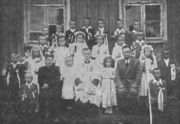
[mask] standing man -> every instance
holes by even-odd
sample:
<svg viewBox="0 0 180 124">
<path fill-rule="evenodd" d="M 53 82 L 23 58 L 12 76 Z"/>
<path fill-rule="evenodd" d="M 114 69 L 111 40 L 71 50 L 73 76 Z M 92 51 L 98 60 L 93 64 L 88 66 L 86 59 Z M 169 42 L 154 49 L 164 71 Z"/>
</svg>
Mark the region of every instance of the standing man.
<svg viewBox="0 0 180 124">
<path fill-rule="evenodd" d="M 92 48 L 94 44 L 93 37 L 94 39 L 94 31 L 92 27 L 91 25 L 90 27 L 90 19 L 89 18 L 85 18 L 84 23 L 84 25 L 81 30 L 83 30 L 81 31 L 85 33 L 85 38 L 88 48 L 92 49 Z"/>
<path fill-rule="evenodd" d="M 53 56 L 51 55 L 47 55 L 46 58 L 46 65 L 40 68 L 38 74 L 38 82 L 40 86 L 40 110 L 43 116 L 47 118 L 47 117 L 52 116 L 50 117 L 55 117 L 57 115 L 58 109 L 57 104 L 58 106 L 58 102 L 61 97 L 61 88 L 62 84 L 60 82 L 60 71 L 59 67 L 55 66 L 54 67 L 53 60 Z"/>
<path fill-rule="evenodd" d="M 117 61 L 117 66 L 115 72 L 115 79 L 117 88 L 118 98 L 119 103 L 118 103 L 119 108 L 118 108 L 120 112 L 126 112 L 131 113 L 135 111 L 136 111 L 137 105 L 137 98 L 139 86 L 141 78 L 141 73 L 140 64 L 139 60 L 130 57 L 131 53 L 130 47 L 127 46 L 127 45 L 122 48 L 124 58 L 120 60 Z"/>
</svg>

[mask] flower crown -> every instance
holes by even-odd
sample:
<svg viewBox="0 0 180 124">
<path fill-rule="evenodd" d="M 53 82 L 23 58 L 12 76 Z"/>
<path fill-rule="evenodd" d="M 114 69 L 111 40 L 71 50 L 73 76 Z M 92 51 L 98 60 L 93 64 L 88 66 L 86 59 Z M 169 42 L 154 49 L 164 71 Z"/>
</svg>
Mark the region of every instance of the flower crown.
<svg viewBox="0 0 180 124">
<path fill-rule="evenodd" d="M 85 37 L 85 33 L 81 31 L 76 31 L 74 34 L 76 38 L 78 35 L 83 35 L 83 37 Z"/>
</svg>

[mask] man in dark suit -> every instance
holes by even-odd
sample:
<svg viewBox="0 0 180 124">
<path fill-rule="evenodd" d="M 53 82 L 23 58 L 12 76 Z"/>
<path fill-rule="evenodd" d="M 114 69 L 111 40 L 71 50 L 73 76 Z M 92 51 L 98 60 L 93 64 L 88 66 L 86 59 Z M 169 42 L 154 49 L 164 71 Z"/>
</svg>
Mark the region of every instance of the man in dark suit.
<svg viewBox="0 0 180 124">
<path fill-rule="evenodd" d="M 88 48 L 92 49 L 92 46 L 95 44 L 93 40 L 94 36 L 94 29 L 93 29 L 91 25 L 90 27 L 90 19 L 89 18 L 85 18 L 84 22 L 84 26 L 82 27 L 81 31 L 85 33 L 85 38 Z"/>
<path fill-rule="evenodd" d="M 137 98 L 139 86 L 141 78 L 141 73 L 140 64 L 139 60 L 130 57 L 131 53 L 130 47 L 127 46 L 127 45 L 122 48 L 124 57 L 124 59 L 119 60 L 117 63 L 117 65 L 115 73 L 115 78 L 117 89 L 118 98 L 119 104 L 118 102 L 119 110 L 122 112 L 132 112 L 136 111 L 137 105 Z M 131 110 L 133 111 L 128 111 Z"/>
<path fill-rule="evenodd" d="M 164 51 L 163 49 L 162 58 L 159 62 L 158 60 L 158 66 L 161 72 L 161 77 L 163 81 L 164 79 L 167 83 L 167 96 L 170 97 L 175 97 L 175 86 L 176 88 L 175 84 L 176 86 L 175 81 L 175 79 L 172 79 L 171 76 L 173 72 L 171 72 L 172 65 L 174 64 L 174 61 L 170 59 L 169 52 L 171 52 L 167 49 L 165 49 Z M 176 73 L 175 71 L 174 73 Z"/>
<path fill-rule="evenodd" d="M 58 110 L 57 106 L 59 101 L 61 97 L 61 89 L 62 85 L 60 81 L 60 71 L 59 67 L 54 66 L 53 61 L 53 56 L 51 55 L 47 55 L 46 58 L 46 66 L 44 66 L 39 69 L 38 76 L 38 82 L 40 86 L 40 110 L 43 115 L 43 116 L 47 117 L 51 116 L 50 115 L 54 117 L 57 114 Z"/>
</svg>

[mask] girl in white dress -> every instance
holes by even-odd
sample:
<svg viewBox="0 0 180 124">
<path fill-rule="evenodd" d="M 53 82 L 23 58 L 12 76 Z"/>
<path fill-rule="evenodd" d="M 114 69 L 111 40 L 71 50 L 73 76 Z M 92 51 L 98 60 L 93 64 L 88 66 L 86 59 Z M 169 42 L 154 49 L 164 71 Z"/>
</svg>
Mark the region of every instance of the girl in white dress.
<svg viewBox="0 0 180 124">
<path fill-rule="evenodd" d="M 73 57 L 69 56 L 65 58 L 65 60 L 64 64 L 61 69 L 61 74 L 63 81 L 62 96 L 62 97 L 64 100 L 64 104 L 66 108 L 67 109 L 72 109 L 74 101 L 75 94 L 74 93 L 74 85 L 75 77 L 74 62 Z"/>
<path fill-rule="evenodd" d="M 73 54 L 74 58 L 75 63 L 76 63 L 83 60 L 82 52 L 83 48 L 88 48 L 87 44 L 85 40 L 85 36 L 84 32 L 80 31 L 79 31 L 75 33 L 75 42 L 72 44 L 71 44 L 69 48 L 70 48 L 71 54 L 72 56 Z"/>
<path fill-rule="evenodd" d="M 30 71 L 33 75 L 33 82 L 37 83 L 38 87 L 38 93 L 39 91 L 38 76 L 38 74 L 39 68 L 45 65 L 45 59 L 40 48 L 41 47 L 36 46 L 32 48 L 31 51 L 31 58 L 30 58 L 26 60 L 28 63 L 28 71 Z"/>
<path fill-rule="evenodd" d="M 147 96 L 148 82 L 154 78 L 152 72 L 154 68 L 157 68 L 157 63 L 155 55 L 154 55 L 152 46 L 148 45 L 146 45 L 142 47 L 141 56 L 140 55 L 140 60 L 142 67 L 142 75 L 139 94 L 141 96 Z"/>
<path fill-rule="evenodd" d="M 61 68 L 64 63 L 66 57 L 70 55 L 70 51 L 68 47 L 66 47 L 65 35 L 60 35 L 60 37 L 59 35 L 57 40 L 58 42 L 58 46 L 55 50 L 54 54 L 55 58 L 54 56 L 55 64 L 55 65 L 60 67 Z"/>
<path fill-rule="evenodd" d="M 115 63 L 115 68 L 117 64 L 117 61 L 124 58 L 122 52 L 122 47 L 125 46 L 125 35 L 123 34 L 116 36 L 116 42 L 112 52 L 112 58 L 114 59 Z"/>
<path fill-rule="evenodd" d="M 104 67 L 102 70 L 102 107 L 105 108 L 105 113 L 111 113 L 113 112 L 112 109 L 114 106 L 118 106 L 117 105 L 116 90 L 114 80 L 115 76 L 114 61 L 112 58 L 113 57 L 107 57 L 105 58 L 103 63 Z"/>
<path fill-rule="evenodd" d="M 109 50 L 107 41 L 105 39 L 106 35 L 96 35 L 96 37 L 97 45 L 94 45 L 92 49 L 92 56 L 98 64 L 100 64 L 103 68 L 103 61 L 105 57 L 109 55 Z"/>
</svg>

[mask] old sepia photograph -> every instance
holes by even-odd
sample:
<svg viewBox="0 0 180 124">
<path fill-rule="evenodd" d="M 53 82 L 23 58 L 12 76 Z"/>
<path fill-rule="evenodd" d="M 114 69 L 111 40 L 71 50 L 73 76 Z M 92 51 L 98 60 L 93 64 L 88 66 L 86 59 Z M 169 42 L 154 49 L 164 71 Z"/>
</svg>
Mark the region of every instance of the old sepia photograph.
<svg viewBox="0 0 180 124">
<path fill-rule="evenodd" d="M 180 0 L 0 0 L 0 124 L 180 124 Z"/>
</svg>

